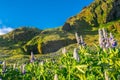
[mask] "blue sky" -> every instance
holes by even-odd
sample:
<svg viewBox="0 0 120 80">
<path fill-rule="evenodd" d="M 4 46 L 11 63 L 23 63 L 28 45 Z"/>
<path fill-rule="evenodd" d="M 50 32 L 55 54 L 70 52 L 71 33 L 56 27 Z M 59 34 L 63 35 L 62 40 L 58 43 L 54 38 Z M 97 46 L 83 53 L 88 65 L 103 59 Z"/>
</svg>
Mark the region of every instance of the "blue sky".
<svg viewBox="0 0 120 80">
<path fill-rule="evenodd" d="M 40 29 L 44 29 L 57 27 L 63 25 L 66 20 L 70 17 L 74 15 L 75 15 L 80 12 L 82 8 L 90 4 L 94 0 L 0 0 L 0 31 L 3 31 L 3 34 L 7 32 L 8 29 L 8 32 L 12 30 L 13 29 L 17 28 L 21 26 L 32 26 L 36 27 Z"/>
</svg>

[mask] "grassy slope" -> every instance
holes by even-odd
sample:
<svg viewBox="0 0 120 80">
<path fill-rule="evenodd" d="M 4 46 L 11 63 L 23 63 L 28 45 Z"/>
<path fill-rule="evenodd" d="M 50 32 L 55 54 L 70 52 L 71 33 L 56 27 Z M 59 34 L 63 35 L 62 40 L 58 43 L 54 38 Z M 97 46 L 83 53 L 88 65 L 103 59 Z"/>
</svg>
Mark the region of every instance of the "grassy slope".
<svg viewBox="0 0 120 80">
<path fill-rule="evenodd" d="M 119 30 L 120 24 L 120 20 L 115 20 L 111 22 L 106 23 L 107 21 L 106 16 L 107 18 L 108 14 L 113 6 L 112 7 L 113 0 L 108 0 L 105 2 L 102 0 L 97 0 L 87 7 L 83 9 L 81 13 L 68 19 L 67 22 L 68 24 L 69 22 L 71 26 L 76 28 L 76 30 L 74 30 L 67 32 L 62 30 L 60 26 L 60 28 L 52 29 L 48 29 L 43 31 L 38 35 L 37 35 L 31 39 L 32 40 L 26 42 L 25 44 L 21 46 L 21 42 L 14 44 L 14 42 L 7 39 L 5 39 L 3 40 L 1 36 L 0 39 L 0 44 L 3 46 L 0 46 L 1 50 L 0 49 L 0 53 L 4 52 L 5 53 L 21 53 L 21 49 L 18 47 L 20 47 L 27 50 L 31 48 L 31 46 L 39 51 L 43 52 L 40 50 L 38 50 L 38 47 L 40 48 L 42 46 L 39 44 L 43 43 L 46 44 L 50 41 L 55 41 L 59 40 L 70 39 L 74 40 L 75 39 L 74 32 L 78 31 L 79 33 L 79 35 L 83 35 L 84 39 L 88 46 L 89 45 L 93 45 L 93 43 L 99 44 L 98 43 L 98 30 L 99 26 L 100 28 L 104 27 L 108 29 L 108 31 L 114 33 L 115 36 L 119 44 L 120 42 L 120 38 L 119 40 L 120 33 L 119 35 L 120 29 Z M 14 58 L 14 59 L 24 61 L 23 59 L 24 57 L 27 61 L 29 59 L 29 55 L 16 54 L 12 55 L 12 54 L 8 56 L 9 57 L 5 56 L 6 57 L 2 59 L 6 59 L 5 58 L 10 61 L 11 60 Z M 66 47 L 72 51 L 73 47 L 77 46 L 76 45 L 76 43 L 66 46 L 64 47 Z M 51 54 L 41 55 L 37 54 L 36 57 L 46 57 L 51 56 Z M 61 51 L 60 49 L 59 51 L 54 54 L 54 55 L 60 53 Z M 26 54 L 30 54 L 31 49 L 28 53 Z M 14 48 L 16 49 L 11 49 L 11 47 Z M 95 27 L 90 27 L 93 26 Z M 25 47 L 28 46 L 30 47 Z"/>
</svg>

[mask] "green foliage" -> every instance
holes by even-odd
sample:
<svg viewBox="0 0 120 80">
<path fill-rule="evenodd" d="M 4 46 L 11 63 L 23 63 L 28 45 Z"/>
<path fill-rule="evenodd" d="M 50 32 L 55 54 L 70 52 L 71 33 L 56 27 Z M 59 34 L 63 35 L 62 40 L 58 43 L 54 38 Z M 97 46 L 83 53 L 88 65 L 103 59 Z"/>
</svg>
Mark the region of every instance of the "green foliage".
<svg viewBox="0 0 120 80">
<path fill-rule="evenodd" d="M 103 50 L 97 46 L 95 48 L 91 50 L 89 47 L 79 47 L 79 52 L 78 52 L 80 60 L 79 62 L 74 59 L 72 51 L 65 54 L 62 54 L 62 55 L 59 59 L 46 61 L 45 60 L 43 61 L 38 62 L 38 61 L 31 63 L 27 63 L 25 67 L 25 72 L 27 73 L 23 74 L 21 73 L 21 69 L 18 67 L 21 65 L 17 65 L 17 66 L 13 68 L 12 66 L 8 65 L 5 73 L 2 73 L 2 65 L 0 65 L 0 76 L 2 79 L 3 80 L 10 80 L 14 78 L 14 79 L 19 80 L 19 79 L 26 80 L 32 80 L 30 79 L 37 80 L 52 80 L 54 79 L 54 75 L 57 74 L 58 78 L 58 80 L 105 80 L 105 78 L 108 78 L 112 80 L 116 80 L 120 73 L 120 49 L 114 48 L 116 49 L 111 49 Z"/>
</svg>

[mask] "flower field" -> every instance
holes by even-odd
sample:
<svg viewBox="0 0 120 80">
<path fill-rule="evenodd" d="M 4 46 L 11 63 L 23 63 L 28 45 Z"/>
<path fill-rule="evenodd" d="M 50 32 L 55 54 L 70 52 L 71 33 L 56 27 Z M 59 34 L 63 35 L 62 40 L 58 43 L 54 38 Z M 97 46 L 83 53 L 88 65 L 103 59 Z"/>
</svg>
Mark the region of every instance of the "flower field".
<svg viewBox="0 0 120 80">
<path fill-rule="evenodd" d="M 103 37 L 100 37 L 100 39 L 103 38 L 107 40 L 100 41 L 100 46 L 94 45 L 94 48 L 92 48 L 88 46 L 86 46 L 82 38 L 81 36 L 80 39 L 76 33 L 76 37 L 79 46 L 72 51 L 74 52 L 70 52 L 64 48 L 63 49 L 61 53 L 62 55 L 59 59 L 55 59 L 39 61 L 36 60 L 33 53 L 31 53 L 30 63 L 16 64 L 10 65 L 6 64 L 6 61 L 2 62 L 4 63 L 0 65 L 0 76 L 1 80 L 120 80 L 120 50 L 118 47 L 117 49 L 115 44 L 113 45 L 114 47 L 112 47 L 112 43 L 109 42 L 107 38 Z M 115 40 L 112 41 L 115 43 Z M 82 44 L 83 45 L 79 45 L 80 44 Z M 104 44 L 102 43 L 105 42 Z M 101 36 L 101 34 L 99 35 Z M 80 42 L 81 40 L 82 42 Z M 106 42 L 108 41 L 108 43 Z M 109 45 L 107 44 L 109 43 Z"/>
</svg>

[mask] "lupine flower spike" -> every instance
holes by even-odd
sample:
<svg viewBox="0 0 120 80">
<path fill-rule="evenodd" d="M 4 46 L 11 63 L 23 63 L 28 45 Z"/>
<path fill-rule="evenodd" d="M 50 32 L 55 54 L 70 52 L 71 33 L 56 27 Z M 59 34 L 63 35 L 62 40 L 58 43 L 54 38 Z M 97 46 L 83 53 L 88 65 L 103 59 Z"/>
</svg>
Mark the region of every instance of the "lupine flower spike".
<svg viewBox="0 0 120 80">
<path fill-rule="evenodd" d="M 80 39 L 77 32 L 76 31 L 75 35 L 77 43 L 78 44 L 80 44 Z"/>
<path fill-rule="evenodd" d="M 115 39 L 114 41 L 114 38 L 112 34 L 113 33 L 110 33 L 110 37 L 109 39 L 106 31 L 103 27 L 102 31 L 100 28 L 98 32 L 99 34 L 99 43 L 101 48 L 106 49 L 112 47 L 113 48 L 117 46 L 117 43 Z"/>
<path fill-rule="evenodd" d="M 62 53 L 65 54 L 66 54 L 66 50 L 65 46 L 62 50 Z"/>
<path fill-rule="evenodd" d="M 2 72 L 4 73 L 6 70 L 6 61 L 4 61 L 3 64 Z"/>
<path fill-rule="evenodd" d="M 105 29 L 106 28 L 102 28 L 104 38 L 107 38 L 107 33 Z"/>
<path fill-rule="evenodd" d="M 112 33 L 110 33 L 110 40 L 114 39 L 114 35 L 113 37 Z"/>
<path fill-rule="evenodd" d="M 13 69 L 16 69 L 16 64 L 14 64 L 13 67 Z"/>
<path fill-rule="evenodd" d="M 104 72 L 105 80 L 109 80 L 109 78 L 106 72 L 107 71 Z"/>
<path fill-rule="evenodd" d="M 56 73 L 54 76 L 54 80 L 58 80 L 58 75 Z"/>
<path fill-rule="evenodd" d="M 81 42 L 80 42 L 82 46 L 83 46 L 87 45 L 85 44 L 82 36 L 81 34 L 80 39 Z"/>
<path fill-rule="evenodd" d="M 99 36 L 99 44 L 102 49 L 103 45 L 103 43 L 102 45 L 103 39 L 103 34 L 101 30 L 101 29 L 98 30 Z"/>
<path fill-rule="evenodd" d="M 22 64 L 21 67 L 21 73 L 24 74 L 25 74 L 25 64 Z"/>
<path fill-rule="evenodd" d="M 34 56 L 33 52 L 31 52 L 30 62 L 34 62 L 35 59 Z"/>
<path fill-rule="evenodd" d="M 39 63 L 42 67 L 44 63 L 44 61 L 41 61 L 41 62 Z"/>
<path fill-rule="evenodd" d="M 73 53 L 73 57 L 78 63 L 80 59 L 76 48 L 75 48 Z"/>
</svg>

